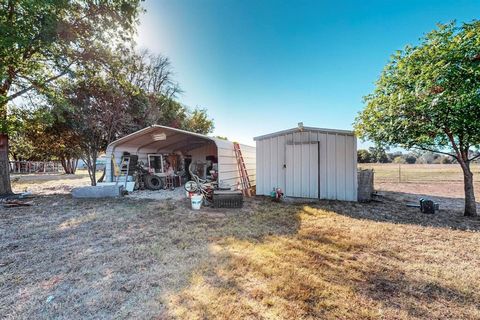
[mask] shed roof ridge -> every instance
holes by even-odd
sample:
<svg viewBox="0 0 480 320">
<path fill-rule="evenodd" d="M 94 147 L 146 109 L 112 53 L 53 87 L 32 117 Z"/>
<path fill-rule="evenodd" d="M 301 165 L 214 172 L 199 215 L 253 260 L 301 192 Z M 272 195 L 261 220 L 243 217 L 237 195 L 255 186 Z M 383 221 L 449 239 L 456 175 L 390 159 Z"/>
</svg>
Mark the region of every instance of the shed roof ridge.
<svg viewBox="0 0 480 320">
<path fill-rule="evenodd" d="M 274 137 L 291 133 L 308 131 L 312 131 L 328 133 L 333 133 L 349 135 L 354 135 L 354 132 L 350 130 L 334 129 L 325 128 L 313 127 L 304 127 L 302 128 L 296 127 L 293 128 L 279 131 L 263 135 L 257 136 L 253 138 L 255 141 L 264 139 Z"/>
</svg>

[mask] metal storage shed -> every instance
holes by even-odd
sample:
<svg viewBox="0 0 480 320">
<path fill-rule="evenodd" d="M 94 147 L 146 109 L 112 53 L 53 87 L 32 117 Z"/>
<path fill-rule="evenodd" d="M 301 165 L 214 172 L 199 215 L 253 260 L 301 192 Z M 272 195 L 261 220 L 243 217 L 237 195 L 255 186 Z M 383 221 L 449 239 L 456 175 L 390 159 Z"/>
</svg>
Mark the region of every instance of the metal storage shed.
<svg viewBox="0 0 480 320">
<path fill-rule="evenodd" d="M 266 135 L 255 137 L 257 170 L 256 189 L 257 195 L 269 195 L 274 187 L 280 187 L 288 197 L 312 198 L 357 201 L 357 157 L 356 138 L 352 131 L 304 127 L 299 123 L 299 127 Z"/>
<path fill-rule="evenodd" d="M 233 142 L 170 127 L 154 125 L 135 132 L 119 139 L 109 144 L 106 151 L 106 181 L 110 183 L 113 179 L 112 156 L 114 154 L 115 161 L 119 164 L 122 155 L 127 152 L 133 155 L 138 155 L 138 160 L 146 162 L 149 154 L 175 153 L 185 156 L 191 156 L 192 161 L 203 160 L 208 156 L 216 156 L 218 160 L 218 180 L 221 185 L 234 187 L 238 184 L 240 179 L 233 144 Z M 252 185 L 255 185 L 255 169 L 256 164 L 255 159 L 255 147 L 244 145 L 240 145 L 241 150 Z"/>
</svg>

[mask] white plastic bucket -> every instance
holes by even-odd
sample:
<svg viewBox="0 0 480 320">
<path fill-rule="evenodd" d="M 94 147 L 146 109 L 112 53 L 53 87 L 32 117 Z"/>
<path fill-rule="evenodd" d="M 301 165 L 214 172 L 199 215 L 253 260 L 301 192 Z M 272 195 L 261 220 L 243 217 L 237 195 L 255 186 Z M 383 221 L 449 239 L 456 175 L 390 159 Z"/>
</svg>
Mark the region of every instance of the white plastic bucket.
<svg viewBox="0 0 480 320">
<path fill-rule="evenodd" d="M 203 199 L 203 195 L 192 195 L 191 198 L 191 205 L 193 210 L 200 210 L 202 203 Z"/>
</svg>

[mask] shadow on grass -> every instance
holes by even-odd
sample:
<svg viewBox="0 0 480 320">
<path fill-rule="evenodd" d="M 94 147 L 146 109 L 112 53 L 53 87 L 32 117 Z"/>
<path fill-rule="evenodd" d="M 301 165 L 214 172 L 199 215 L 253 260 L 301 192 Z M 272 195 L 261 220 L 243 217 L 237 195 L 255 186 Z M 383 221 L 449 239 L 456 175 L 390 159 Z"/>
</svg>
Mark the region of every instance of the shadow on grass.
<svg viewBox="0 0 480 320">
<path fill-rule="evenodd" d="M 0 211 L 0 312 L 3 316 L 15 318 L 153 318 L 165 312 L 165 303 L 157 298 L 169 291 L 180 290 L 189 284 L 189 276 L 203 263 L 209 259 L 210 244 L 216 240 L 232 237 L 256 243 L 268 235 L 290 235 L 296 233 L 299 223 L 293 213 L 296 209 L 290 208 L 272 216 L 271 208 L 253 201 L 242 210 L 230 210 L 204 209 L 199 212 L 190 211 L 187 200 L 182 202 L 123 199 L 73 199 L 67 195 L 51 195 L 32 198 L 34 206 Z"/>
<path fill-rule="evenodd" d="M 35 198 L 33 207 L 0 212 L 0 313 L 15 318 L 125 318 L 232 319 L 259 318 L 285 319 L 310 318 L 353 319 L 396 318 L 474 318 L 478 313 L 478 276 L 469 273 L 479 262 L 480 253 L 469 254 L 467 248 L 454 241 L 431 241 L 436 230 L 424 235 L 414 228 L 383 223 L 373 223 L 368 219 L 358 219 L 358 211 L 378 205 L 324 202 L 308 206 L 279 204 L 261 199 L 249 199 L 243 209 L 203 209 L 199 212 L 190 211 L 186 202 L 136 200 L 128 199 L 76 200 L 68 196 L 46 196 Z M 448 253 L 451 265 L 438 260 L 437 252 Z M 418 243 L 431 244 L 435 251 L 425 253 Z M 455 280 L 471 275 L 465 288 Z M 472 243 L 479 239 L 466 238 L 465 242 Z M 352 206 L 357 214 L 347 215 Z M 454 231 L 444 230 L 448 237 Z M 414 243 L 411 237 L 420 237 Z"/>
<path fill-rule="evenodd" d="M 480 231 L 480 217 L 465 217 L 460 209 L 455 210 L 442 208 L 442 203 L 444 206 L 446 202 L 458 201 L 458 198 L 435 197 L 424 196 L 440 203 L 440 210 L 433 214 L 424 214 L 420 212 L 419 208 L 413 207 L 408 207 L 406 203 L 417 204 L 422 195 L 403 194 L 387 192 L 382 192 L 383 196 L 379 198 L 379 201 L 374 201 L 367 203 L 357 203 L 353 202 L 347 203 L 339 201 L 320 201 L 315 203 L 314 206 L 321 209 L 334 211 L 339 214 L 350 217 L 360 219 L 364 219 L 381 222 L 387 222 L 399 224 L 408 224 L 429 227 L 444 228 L 462 230 Z"/>
<path fill-rule="evenodd" d="M 449 282 L 443 277 L 433 278 L 429 272 L 438 272 L 442 267 L 447 274 L 452 266 L 444 266 L 431 260 L 433 256 L 409 259 L 408 255 L 414 253 L 417 249 L 414 244 L 400 244 L 407 231 L 387 224 L 372 224 L 330 209 L 296 206 L 296 212 L 289 218 L 300 221 L 296 233 L 264 235 L 258 239 L 228 237 L 219 239 L 211 244 L 209 262 L 196 269 L 187 287 L 163 297 L 168 306 L 168 317 L 182 319 L 243 319 L 247 318 L 296 319 L 386 319 L 465 318 L 472 318 L 480 314 L 478 306 L 479 296 L 475 292 L 475 283 L 464 289 L 461 284 Z M 293 206 L 284 205 L 270 210 L 271 217 Z M 444 250 L 454 250 L 446 244 Z M 403 245 L 406 252 L 398 250 Z M 351 205 L 343 203 L 345 209 Z M 416 270 L 411 270 L 417 262 Z"/>
</svg>

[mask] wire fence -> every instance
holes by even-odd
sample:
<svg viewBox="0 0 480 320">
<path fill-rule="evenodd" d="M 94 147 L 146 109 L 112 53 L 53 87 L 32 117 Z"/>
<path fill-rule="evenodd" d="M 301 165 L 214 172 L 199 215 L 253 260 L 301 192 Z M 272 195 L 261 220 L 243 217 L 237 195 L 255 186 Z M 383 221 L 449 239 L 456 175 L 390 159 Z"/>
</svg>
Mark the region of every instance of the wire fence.
<svg viewBox="0 0 480 320">
<path fill-rule="evenodd" d="M 395 182 L 400 183 L 417 182 L 462 182 L 463 180 L 463 173 L 461 167 L 457 164 L 394 164 L 392 163 L 384 164 L 361 163 L 357 165 L 359 169 L 373 169 L 375 173 L 375 182 Z M 471 169 L 473 173 L 474 182 L 480 182 L 480 164 L 472 164 Z"/>
<path fill-rule="evenodd" d="M 10 172 L 19 174 L 40 173 L 60 173 L 64 172 L 63 168 L 59 161 L 10 161 Z"/>
</svg>

